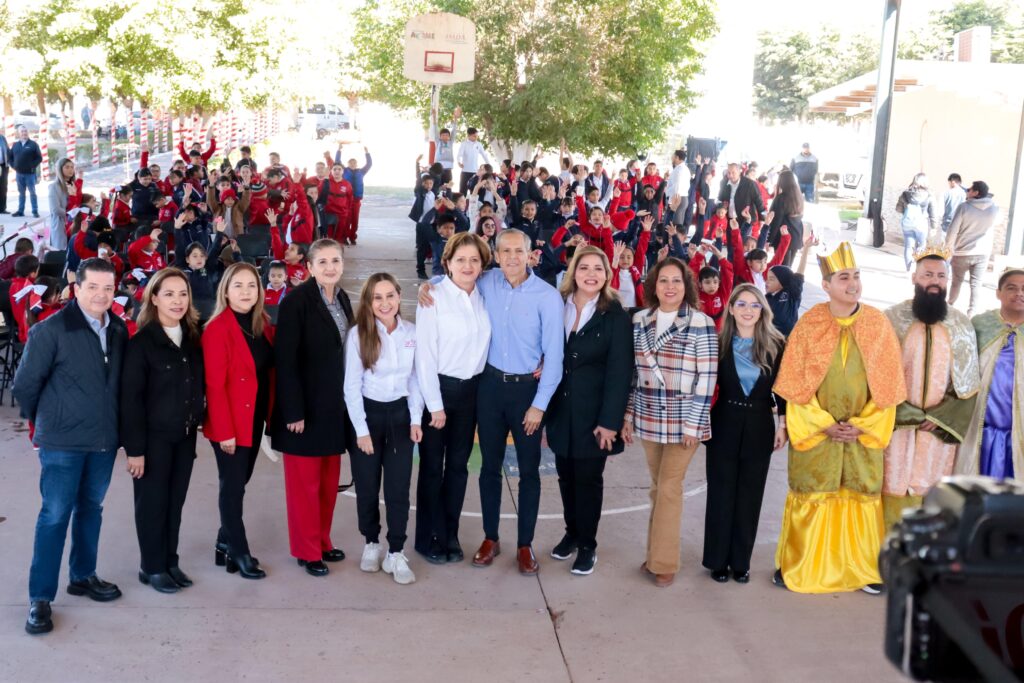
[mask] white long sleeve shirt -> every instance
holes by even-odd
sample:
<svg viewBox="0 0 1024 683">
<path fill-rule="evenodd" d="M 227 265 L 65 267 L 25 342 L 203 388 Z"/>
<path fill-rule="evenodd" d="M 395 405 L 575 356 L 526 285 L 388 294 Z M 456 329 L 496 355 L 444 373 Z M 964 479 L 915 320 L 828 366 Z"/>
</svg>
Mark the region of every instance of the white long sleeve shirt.
<svg viewBox="0 0 1024 683">
<path fill-rule="evenodd" d="M 670 173 L 667 183 L 665 197 L 670 200 L 674 197 L 680 197 L 685 198 L 688 196 L 691 177 L 690 172 L 685 162 L 676 165 Z"/>
<path fill-rule="evenodd" d="M 439 375 L 468 379 L 482 372 L 486 363 L 491 334 L 490 319 L 477 286 L 469 295 L 446 276 L 431 292 L 434 302 L 432 307 L 418 306 L 416 315 L 417 325 L 416 369 L 420 387 L 427 409 L 433 413 L 444 409 L 440 387 Z"/>
<path fill-rule="evenodd" d="M 380 356 L 372 369 L 364 369 L 360 354 L 358 328 L 354 326 L 348 331 L 346 343 L 344 393 L 345 403 L 356 434 L 360 437 L 370 435 L 363 401 L 364 397 L 378 402 L 390 402 L 405 397 L 408 401 L 411 425 L 421 425 L 423 403 L 415 370 L 415 361 L 417 341 L 415 324 L 399 319 L 396 329 L 390 334 L 378 320 L 376 324 L 381 343 Z"/>
<path fill-rule="evenodd" d="M 481 165 L 485 163 L 490 163 L 489 158 L 481 142 L 466 139 L 462 142 L 459 148 L 458 155 L 458 162 L 462 168 L 462 172 L 469 173 L 477 173 Z"/>
</svg>

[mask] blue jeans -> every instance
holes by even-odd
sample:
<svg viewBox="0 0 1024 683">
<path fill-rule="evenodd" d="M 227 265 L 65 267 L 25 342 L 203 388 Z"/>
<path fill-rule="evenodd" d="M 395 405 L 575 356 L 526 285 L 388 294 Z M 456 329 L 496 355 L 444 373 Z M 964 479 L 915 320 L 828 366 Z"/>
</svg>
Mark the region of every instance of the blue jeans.
<svg viewBox="0 0 1024 683">
<path fill-rule="evenodd" d="M 926 232 L 918 228 L 909 228 L 903 227 L 904 245 L 904 256 L 906 268 L 909 273 L 914 263 L 914 252 L 926 245 Z"/>
<path fill-rule="evenodd" d="M 18 213 L 24 213 L 25 205 L 25 192 L 28 191 L 31 199 L 31 205 L 33 213 L 38 213 L 38 202 L 36 192 L 36 173 L 16 173 L 16 182 L 18 193 Z"/>
<path fill-rule="evenodd" d="M 75 451 L 60 451 L 40 448 L 39 455 L 41 465 L 40 488 L 42 496 L 42 506 L 37 520 L 32 563 L 29 578 L 29 596 L 31 601 L 40 600 L 52 601 L 56 596 L 61 562 L 69 520 L 71 523 L 71 548 L 69 562 L 69 577 L 71 581 L 84 580 L 96 574 L 97 552 L 102 515 L 102 503 L 110 483 L 116 450 L 95 452 Z"/>
<path fill-rule="evenodd" d="M 815 201 L 815 182 L 809 183 L 799 183 L 800 189 L 806 201 L 813 202 Z"/>
</svg>

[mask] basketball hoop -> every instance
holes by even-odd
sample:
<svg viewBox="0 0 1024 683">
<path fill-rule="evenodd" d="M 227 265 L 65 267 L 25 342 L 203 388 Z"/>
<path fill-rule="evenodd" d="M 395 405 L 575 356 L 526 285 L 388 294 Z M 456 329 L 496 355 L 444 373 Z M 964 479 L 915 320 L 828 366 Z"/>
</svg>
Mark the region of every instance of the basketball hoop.
<svg viewBox="0 0 1024 683">
<path fill-rule="evenodd" d="M 470 19 L 450 13 L 434 13 L 420 15 L 410 19 L 405 28 L 404 76 L 412 80 L 432 85 L 448 85 L 473 80 L 475 73 L 475 26 Z"/>
</svg>

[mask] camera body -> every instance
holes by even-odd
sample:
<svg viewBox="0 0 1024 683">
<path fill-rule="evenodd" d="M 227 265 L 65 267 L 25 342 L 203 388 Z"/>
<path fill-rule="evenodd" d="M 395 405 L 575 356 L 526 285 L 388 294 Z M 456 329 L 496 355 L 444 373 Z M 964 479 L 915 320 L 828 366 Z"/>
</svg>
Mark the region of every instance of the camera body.
<svg viewBox="0 0 1024 683">
<path fill-rule="evenodd" d="M 888 590 L 885 641 L 885 655 L 906 675 L 917 680 L 950 681 L 975 681 L 983 678 L 976 663 L 982 642 L 1002 661 L 1007 670 L 1024 677 L 1024 485 L 1014 480 L 999 481 L 989 477 L 946 477 L 926 495 L 922 508 L 907 512 L 888 537 L 880 556 L 880 569 Z M 960 647 L 965 635 L 980 645 L 976 648 Z M 939 601 L 956 609 L 939 613 L 933 608 Z"/>
</svg>

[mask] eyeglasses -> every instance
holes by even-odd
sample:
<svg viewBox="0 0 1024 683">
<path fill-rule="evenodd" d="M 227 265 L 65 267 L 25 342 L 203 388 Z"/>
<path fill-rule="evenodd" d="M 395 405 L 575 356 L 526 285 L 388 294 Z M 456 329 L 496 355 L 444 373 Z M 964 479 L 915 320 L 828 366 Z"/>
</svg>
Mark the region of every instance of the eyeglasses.
<svg viewBox="0 0 1024 683">
<path fill-rule="evenodd" d="M 749 303 L 742 301 L 738 301 L 734 303 L 734 307 L 738 309 L 743 310 L 749 308 L 753 311 L 760 311 L 763 309 L 763 305 L 757 302 Z"/>
</svg>

